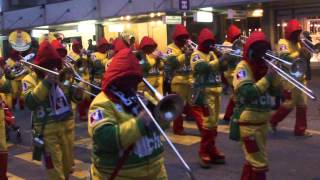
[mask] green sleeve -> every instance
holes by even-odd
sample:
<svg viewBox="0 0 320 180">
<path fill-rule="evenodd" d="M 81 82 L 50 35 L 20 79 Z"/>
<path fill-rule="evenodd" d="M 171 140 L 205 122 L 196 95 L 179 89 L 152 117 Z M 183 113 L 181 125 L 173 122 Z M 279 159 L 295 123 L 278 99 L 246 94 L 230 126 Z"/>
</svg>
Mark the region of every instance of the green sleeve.
<svg viewBox="0 0 320 180">
<path fill-rule="evenodd" d="M 210 68 L 208 63 L 204 61 L 198 61 L 194 66 L 194 73 L 195 77 L 197 75 L 202 75 L 207 74 Z"/>
<path fill-rule="evenodd" d="M 28 108 L 31 110 L 34 110 L 39 106 L 45 101 L 47 100 L 49 91 L 51 87 L 51 85 L 48 81 L 44 80 L 43 80 L 34 87 L 33 86 L 33 85 L 27 82 L 22 82 L 27 84 L 25 85 L 27 86 L 25 90 L 23 90 L 24 99 Z"/>
<path fill-rule="evenodd" d="M 135 128 L 132 127 L 132 125 L 136 125 L 140 132 L 142 136 L 143 135 L 145 134 L 145 129 L 143 124 L 139 121 L 135 119 L 130 120 L 123 123 L 114 125 L 115 124 L 105 124 L 99 127 L 94 130 L 93 139 L 95 143 L 99 148 L 103 150 L 112 152 L 121 150 L 121 149 L 129 147 L 131 144 L 135 143 L 140 136 L 136 137 L 132 136 L 128 136 L 133 133 L 129 131 L 135 131 Z M 130 126 L 133 128 L 128 128 Z M 123 139 L 125 138 L 126 140 Z"/>
<path fill-rule="evenodd" d="M 267 75 L 259 80 L 259 81 L 254 84 L 255 83 L 248 83 L 243 85 L 238 88 L 238 92 L 241 97 L 245 99 L 245 101 L 250 101 L 258 99 L 261 94 L 263 94 L 268 88 L 270 84 L 271 78 Z"/>
<path fill-rule="evenodd" d="M 3 83 L 0 87 L 0 92 L 5 93 L 10 93 L 11 89 L 11 81 L 6 79 L 1 81 L 3 81 Z"/>
</svg>

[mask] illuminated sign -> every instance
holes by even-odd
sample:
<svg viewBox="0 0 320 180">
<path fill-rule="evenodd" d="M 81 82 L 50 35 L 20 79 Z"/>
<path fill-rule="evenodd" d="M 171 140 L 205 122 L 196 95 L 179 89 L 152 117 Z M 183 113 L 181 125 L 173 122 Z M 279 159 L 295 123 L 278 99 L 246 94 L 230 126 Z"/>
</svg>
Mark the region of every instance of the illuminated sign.
<svg viewBox="0 0 320 180">
<path fill-rule="evenodd" d="M 194 21 L 197 22 L 213 22 L 213 13 L 210 12 L 198 11 L 194 13 Z"/>
<path fill-rule="evenodd" d="M 162 19 L 164 24 L 181 24 L 182 22 L 182 17 L 180 16 L 163 16 Z"/>
</svg>

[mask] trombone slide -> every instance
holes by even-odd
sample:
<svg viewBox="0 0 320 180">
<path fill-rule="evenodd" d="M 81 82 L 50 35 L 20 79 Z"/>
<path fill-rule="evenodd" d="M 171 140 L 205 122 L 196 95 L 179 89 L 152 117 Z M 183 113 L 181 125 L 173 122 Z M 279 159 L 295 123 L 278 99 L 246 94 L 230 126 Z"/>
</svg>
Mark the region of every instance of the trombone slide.
<svg viewBox="0 0 320 180">
<path fill-rule="evenodd" d="M 190 178 L 190 179 L 195 180 L 195 178 L 190 167 L 189 166 L 185 161 L 179 152 L 173 144 L 169 138 L 161 127 L 156 120 L 150 111 L 146 106 L 143 101 L 139 96 L 137 93 L 136 96 L 140 104 L 146 112 L 150 117 L 152 121 L 155 125 L 161 134 L 169 145 L 170 147 L 174 152 L 177 156 L 180 161 L 183 165 L 183 166 L 187 172 Z"/>
</svg>

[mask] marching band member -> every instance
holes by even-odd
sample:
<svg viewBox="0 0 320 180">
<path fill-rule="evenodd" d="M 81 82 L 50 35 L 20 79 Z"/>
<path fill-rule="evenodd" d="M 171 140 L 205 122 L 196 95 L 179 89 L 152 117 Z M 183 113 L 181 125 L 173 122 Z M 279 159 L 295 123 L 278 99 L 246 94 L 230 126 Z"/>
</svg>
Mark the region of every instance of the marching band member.
<svg viewBox="0 0 320 180">
<path fill-rule="evenodd" d="M 151 128 L 153 125 L 150 118 L 145 111 L 141 109 L 140 105 L 137 100 L 136 94 L 138 85 L 142 80 L 142 74 L 139 61 L 128 47 L 117 52 L 113 58 L 104 76 L 102 87 L 102 92 L 99 93 L 90 105 L 88 120 L 88 128 L 89 134 L 93 141 L 93 148 L 92 159 L 93 163 L 91 167 L 91 178 L 94 180 L 117 179 L 121 180 L 138 179 L 167 180 L 167 175 L 162 154 L 163 150 L 163 146 L 161 142 L 159 132 Z"/>
<path fill-rule="evenodd" d="M 5 117 L 5 113 L 1 102 L 0 109 L 0 180 L 7 180 L 8 178 L 6 174 L 7 172 L 8 157 L 8 153 L 6 141 L 6 136 Z M 10 80 L 9 80 L 4 77 L 3 78 L 4 73 L 4 69 L 1 68 L 0 71 L 0 89 L 1 93 L 9 93 L 11 89 L 11 84 Z"/>
<path fill-rule="evenodd" d="M 227 62 L 227 69 L 228 70 L 224 71 L 224 76 L 227 81 L 228 85 L 232 87 L 232 91 L 233 90 L 233 86 L 232 85 L 234 70 L 237 64 L 240 60 L 240 58 L 225 53 L 223 56 L 223 59 L 227 59 L 228 60 L 223 62 Z M 241 30 L 236 26 L 232 24 L 232 25 L 229 26 L 227 33 L 227 37 L 223 45 L 228 46 L 232 46 L 234 41 L 238 39 L 241 35 Z M 225 124 L 229 124 L 230 118 L 231 118 L 234 106 L 234 94 L 232 93 L 229 99 L 228 105 L 227 106 L 226 111 L 224 115 L 223 120 L 221 123 Z"/>
<path fill-rule="evenodd" d="M 60 87 L 62 86 L 57 76 L 53 74 L 36 69 L 34 71 L 23 78 L 22 83 L 24 96 L 26 104 L 33 114 L 32 119 L 34 134 L 34 148 L 33 159 L 40 161 L 43 155 L 49 179 L 56 180 L 63 180 L 68 179 L 69 175 L 72 170 L 72 163 L 70 159 L 73 158 L 71 146 L 73 145 L 70 139 L 73 139 L 74 123 L 72 119 L 72 109 L 70 105 L 70 101 L 78 102 L 82 97 L 82 91 L 71 87 L 67 89 Z M 51 43 L 56 45 L 56 49 L 47 41 L 43 41 L 40 45 L 37 55 L 34 61 L 35 64 L 50 70 L 57 71 L 62 69 L 62 60 L 60 55 L 63 55 L 63 48 L 58 46 L 59 42 L 56 40 Z M 67 55 L 65 51 L 64 56 Z"/>
<path fill-rule="evenodd" d="M 311 133 L 306 131 L 307 127 L 307 96 L 298 89 L 284 80 L 283 83 L 284 89 L 284 101 L 276 112 L 272 117 L 270 122 L 273 129 L 275 131 L 278 124 L 280 122 L 296 107 L 296 122 L 294 130 L 294 136 L 311 136 Z M 298 58 L 302 55 L 301 51 L 301 46 L 299 42 L 300 38 L 300 34 L 302 30 L 302 28 L 297 20 L 294 19 L 290 20 L 285 28 L 285 39 L 279 39 L 279 49 L 280 57 L 286 60 L 293 62 L 297 58 Z M 306 79 L 304 77 L 298 80 L 306 85 Z"/>
<path fill-rule="evenodd" d="M 156 88 L 159 93 L 162 94 L 162 81 L 163 81 L 161 72 L 162 64 L 160 59 L 155 53 L 156 47 L 157 49 L 157 44 L 152 38 L 145 36 L 141 40 L 139 49 L 140 49 L 139 55 L 141 56 L 139 60 L 142 67 L 143 74 L 144 76 L 152 86 Z M 140 88 L 145 89 L 145 88 L 141 82 L 142 87 Z"/>
<path fill-rule="evenodd" d="M 22 93 L 21 80 L 24 76 L 25 74 L 18 75 L 20 76 L 13 78 L 15 79 L 11 81 L 12 85 L 11 99 L 10 97 L 9 99 L 8 97 L 7 102 L 10 108 L 14 109 L 15 107 L 16 102 L 18 101 L 19 105 L 19 107 L 22 111 L 24 108 L 24 102 L 22 97 L 21 94 Z M 18 66 L 19 66 L 20 56 L 20 52 L 15 50 L 11 50 L 10 55 L 6 62 L 7 66 L 12 69 L 13 69 Z M 17 67 L 16 69 L 18 69 Z"/>
<path fill-rule="evenodd" d="M 77 72 L 81 77 L 84 80 L 88 82 L 90 81 L 89 64 L 87 56 L 85 53 L 81 43 L 79 41 L 75 40 L 72 45 L 72 50 L 69 54 L 69 56 L 76 62 L 72 62 L 74 63 L 74 67 Z M 90 107 L 91 98 L 89 94 L 85 94 L 82 101 L 78 103 L 76 108 L 79 114 L 79 117 L 81 121 L 85 121 L 87 120 L 89 105 Z M 80 86 L 89 91 L 90 91 L 90 87 L 83 83 L 79 83 L 81 84 Z"/>
<path fill-rule="evenodd" d="M 236 67 L 233 79 L 233 83 L 236 99 L 233 116 L 239 120 L 237 122 L 240 127 L 240 139 L 246 162 L 243 168 L 241 180 L 265 180 L 268 167 L 266 151 L 266 141 L 268 129 L 268 120 L 270 119 L 271 103 L 271 98 L 269 94 L 273 89 L 275 81 L 274 79 L 275 73 L 262 58 L 267 50 L 271 50 L 271 45 L 266 39 L 264 33 L 260 32 L 253 32 L 244 45 L 243 55 L 243 59 Z"/>
<path fill-rule="evenodd" d="M 69 119 L 65 121 L 65 126 L 67 130 L 66 136 L 67 144 L 66 148 L 68 156 L 66 158 L 68 159 L 65 161 L 69 162 L 68 168 L 70 166 L 74 166 L 74 150 L 75 130 L 75 115 L 74 117 L 73 114 L 69 117 Z M 66 84 L 65 84 L 60 87 L 65 95 L 68 97 L 72 97 L 71 93 L 76 90 L 70 89 L 70 86 L 73 82 L 73 76 L 75 76 L 73 70 L 69 67 L 65 67 L 61 72 L 60 74 L 63 74 L 58 78 L 62 81 L 64 80 Z M 56 50 L 60 57 L 64 65 L 65 65 L 66 60 L 67 52 L 66 48 L 62 45 L 60 40 L 58 39 L 56 40 L 52 40 L 51 43 L 52 47 Z M 75 104 L 80 104 L 80 103 L 83 99 L 83 94 L 81 90 L 81 94 L 77 95 L 78 99 L 67 98 L 68 103 L 73 111 L 74 111 L 72 107 L 72 102 L 75 102 Z M 78 88 L 82 88 L 81 86 Z M 71 172 L 73 171 L 72 169 Z"/>
<path fill-rule="evenodd" d="M 93 83 L 98 86 L 101 86 L 101 81 L 103 77 L 103 75 L 105 71 L 105 66 L 107 63 L 109 59 L 108 58 L 108 51 L 110 47 L 110 45 L 107 40 L 104 37 L 100 39 L 98 43 L 97 52 L 92 53 L 91 56 L 91 60 L 93 64 L 92 71 L 93 69 L 93 73 L 91 78 L 93 79 Z"/>
<path fill-rule="evenodd" d="M 200 165 L 205 168 L 210 167 L 210 163 L 221 164 L 225 163 L 225 156 L 221 153 L 220 153 L 215 144 L 217 135 L 217 126 L 219 114 L 221 103 L 221 93 L 222 89 L 221 84 L 221 80 L 219 66 L 220 66 L 218 58 L 212 50 L 212 45 L 214 47 L 215 39 L 212 33 L 205 27 L 200 33 L 198 37 L 198 49 L 194 51 L 191 57 L 191 65 L 193 73 L 193 96 L 191 97 L 192 101 L 192 111 L 195 118 L 198 126 L 201 133 L 201 139 L 199 153 L 200 161 Z"/>
<path fill-rule="evenodd" d="M 176 25 L 173 35 L 174 42 L 168 45 L 167 52 L 168 56 L 175 57 L 173 58 L 168 57 L 167 61 L 175 72 L 173 77 L 165 77 L 164 82 L 164 93 L 169 92 L 168 87 L 171 82 L 171 89 L 172 93 L 176 93 L 182 97 L 186 104 L 184 110 L 184 114 L 190 114 L 191 109 L 188 103 L 191 95 L 190 92 L 190 74 L 191 70 L 190 63 L 190 57 L 192 50 L 184 47 L 187 45 L 187 41 L 189 38 L 189 34 L 186 28 L 182 25 Z M 181 135 L 185 134 L 183 126 L 183 117 L 179 116 L 173 123 L 173 130 L 174 134 Z"/>
</svg>

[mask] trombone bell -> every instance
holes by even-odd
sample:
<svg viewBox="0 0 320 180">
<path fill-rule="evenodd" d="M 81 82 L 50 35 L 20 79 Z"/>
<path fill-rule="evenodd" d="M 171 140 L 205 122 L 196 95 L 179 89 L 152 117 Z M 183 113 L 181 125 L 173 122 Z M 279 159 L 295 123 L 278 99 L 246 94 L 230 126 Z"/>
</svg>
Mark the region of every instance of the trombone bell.
<svg viewBox="0 0 320 180">
<path fill-rule="evenodd" d="M 155 108 L 154 112 L 156 117 L 160 119 L 168 121 L 172 121 L 176 119 L 179 115 L 180 116 L 183 110 L 184 104 L 184 102 L 180 96 L 175 94 L 170 94 L 166 96 L 162 96 L 144 77 L 143 79 L 142 79 L 144 83 L 157 99 L 159 101 Z"/>
<path fill-rule="evenodd" d="M 156 105 L 155 112 L 156 117 L 166 121 L 171 121 L 175 120 L 178 116 L 180 116 L 183 110 L 184 103 L 180 96 L 173 94 L 169 94 L 161 99 L 159 103 Z"/>
</svg>

